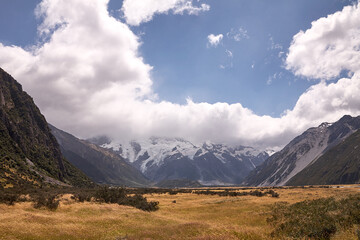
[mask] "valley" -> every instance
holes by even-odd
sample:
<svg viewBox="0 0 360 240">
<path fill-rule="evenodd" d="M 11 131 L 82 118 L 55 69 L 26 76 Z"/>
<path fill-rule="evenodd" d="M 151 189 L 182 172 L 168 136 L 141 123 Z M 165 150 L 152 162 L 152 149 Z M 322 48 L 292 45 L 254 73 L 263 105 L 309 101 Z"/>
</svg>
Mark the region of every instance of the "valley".
<svg viewBox="0 0 360 240">
<path fill-rule="evenodd" d="M 161 194 L 154 193 L 145 195 L 149 201 L 159 201 L 159 210 L 152 212 L 147 212 L 132 207 L 115 204 L 107 204 L 92 202 L 79 203 L 74 201 L 69 194 L 59 195 L 60 205 L 54 212 L 44 208 L 34 209 L 31 202 L 15 203 L 14 207 L 0 203 L 0 238 L 5 240 L 12 239 L 274 239 L 285 238 L 286 235 L 271 236 L 275 228 L 267 219 L 271 218 L 273 207 L 280 204 L 290 205 L 301 201 L 332 197 L 338 200 L 355 194 L 360 195 L 360 185 L 347 185 L 345 186 L 313 187 L 297 188 L 284 187 L 274 189 L 280 197 L 272 197 L 268 195 L 260 197 L 252 196 L 223 197 L 216 195 L 198 195 L 193 193 Z M 356 239 L 358 228 L 357 224 L 344 227 L 337 226 L 337 231 L 331 235 L 331 239 Z M 266 189 L 245 189 L 237 188 L 230 190 L 235 192 L 266 191 Z M 217 188 L 209 190 L 220 192 L 227 188 Z"/>
<path fill-rule="evenodd" d="M 72 0 L 33 0 L 29 1 L 0 1 L 0 240 L 233 240 L 279 240 L 299 239 L 314 240 L 360 240 L 360 0 L 278 1 L 152 0 Z"/>
</svg>

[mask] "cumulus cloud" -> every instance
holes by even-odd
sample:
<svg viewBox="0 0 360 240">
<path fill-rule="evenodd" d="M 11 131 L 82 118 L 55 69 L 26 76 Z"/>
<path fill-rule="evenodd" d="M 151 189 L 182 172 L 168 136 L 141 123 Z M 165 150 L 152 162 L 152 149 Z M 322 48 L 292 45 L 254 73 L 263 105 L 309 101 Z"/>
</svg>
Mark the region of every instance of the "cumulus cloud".
<svg viewBox="0 0 360 240">
<path fill-rule="evenodd" d="M 360 70 L 360 4 L 347 6 L 343 10 L 323 18 L 321 18 L 313 22 L 311 28 L 305 31 L 301 31 L 294 36 L 286 60 L 286 65 L 287 69 L 291 70 L 296 74 L 311 78 L 325 79 L 325 80 L 337 77 L 343 70 L 347 71 L 356 72 Z"/>
<path fill-rule="evenodd" d="M 152 89 L 151 66 L 145 63 L 139 52 L 140 41 L 127 25 L 109 15 L 107 8 L 108 0 L 74 0 L 70 2 L 61 0 L 43 0 L 36 11 L 42 22 L 38 31 L 47 40 L 34 46 L 29 50 L 14 46 L 5 46 L 0 43 L 0 66 L 10 73 L 23 84 L 25 90 L 31 94 L 49 122 L 62 129 L 84 138 L 105 134 L 115 139 L 128 140 L 155 136 L 180 137 L 199 142 L 206 140 L 274 148 L 282 146 L 301 132 L 324 121 L 335 121 L 345 114 L 360 115 L 360 76 L 357 72 L 350 78 L 345 78 L 330 84 L 322 82 L 313 86 L 303 93 L 292 110 L 285 111 L 281 117 L 259 116 L 239 103 L 235 104 L 221 103 L 198 103 L 188 100 L 186 104 L 181 105 L 159 100 Z"/>
<path fill-rule="evenodd" d="M 223 34 L 213 35 L 215 34 L 211 34 L 209 35 L 208 36 L 208 43 L 209 45 L 207 46 L 214 46 L 214 47 L 218 46 L 221 42 L 223 38 Z"/>
<path fill-rule="evenodd" d="M 126 22 L 131 25 L 137 26 L 144 22 L 152 20 L 153 16 L 157 14 L 166 14 L 170 11 L 174 14 L 182 14 L 186 13 L 190 15 L 197 15 L 202 12 L 209 11 L 211 7 L 207 4 L 202 3 L 198 6 L 193 5 L 193 0 L 124 0 L 123 5 L 121 9 L 124 15 Z"/>
</svg>

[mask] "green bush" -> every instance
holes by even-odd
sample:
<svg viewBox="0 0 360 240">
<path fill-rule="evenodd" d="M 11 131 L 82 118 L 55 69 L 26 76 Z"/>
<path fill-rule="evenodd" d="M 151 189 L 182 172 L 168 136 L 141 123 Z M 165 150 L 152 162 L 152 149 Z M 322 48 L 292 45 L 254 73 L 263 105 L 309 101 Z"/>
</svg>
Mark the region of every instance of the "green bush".
<svg viewBox="0 0 360 240">
<path fill-rule="evenodd" d="M 34 208 L 38 209 L 44 207 L 48 209 L 49 210 L 55 211 L 58 208 L 59 204 L 59 200 L 56 200 L 56 195 L 51 196 L 47 198 L 44 197 L 44 195 L 39 195 L 37 199 L 35 200 L 34 205 L 33 203 Z"/>
<path fill-rule="evenodd" d="M 95 194 L 95 198 L 98 202 L 111 203 L 116 203 L 120 205 L 123 205 L 132 206 L 145 211 L 154 211 L 158 210 L 158 202 L 148 202 L 147 199 L 140 194 L 136 194 L 133 196 L 128 196 L 125 189 L 123 188 L 114 188 L 102 187 L 102 188 L 98 190 Z"/>
<path fill-rule="evenodd" d="M 18 201 L 19 197 L 19 195 L 18 194 L 4 193 L 0 193 L 0 203 L 4 203 L 8 205 L 13 205 Z"/>
<path fill-rule="evenodd" d="M 114 188 L 102 187 L 102 188 L 98 190 L 95 194 L 95 198 L 100 202 L 111 203 L 118 203 L 120 199 L 126 198 L 125 188 Z"/>
<path fill-rule="evenodd" d="M 315 200 L 299 202 L 291 205 L 280 203 L 275 205 L 272 211 L 271 216 L 267 219 L 269 223 L 273 225 L 275 229 L 271 236 L 278 237 L 284 235 L 291 238 L 302 238 L 307 237 L 313 239 L 328 239 L 340 229 L 350 228 L 357 224 L 360 224 L 360 195 L 356 195 L 337 201 L 333 198 L 324 198 Z"/>
</svg>

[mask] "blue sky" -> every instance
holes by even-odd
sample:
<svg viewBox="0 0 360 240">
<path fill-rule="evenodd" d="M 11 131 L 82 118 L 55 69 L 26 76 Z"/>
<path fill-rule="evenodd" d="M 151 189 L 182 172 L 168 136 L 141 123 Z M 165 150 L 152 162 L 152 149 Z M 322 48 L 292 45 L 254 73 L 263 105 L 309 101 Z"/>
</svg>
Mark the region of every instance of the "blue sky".
<svg viewBox="0 0 360 240">
<path fill-rule="evenodd" d="M 279 116 L 285 110 L 293 107 L 301 94 L 317 80 L 301 81 L 283 66 L 283 60 L 293 37 L 300 30 L 305 30 L 311 27 L 311 22 L 340 10 L 351 2 L 343 0 L 306 0 L 302 1 L 290 0 L 263 1 L 259 0 L 230 0 L 222 1 L 210 0 L 205 2 L 211 6 L 211 10 L 196 16 L 188 16 L 167 14 L 155 16 L 151 21 L 131 29 L 140 36 L 143 43 L 140 50 L 146 62 L 153 66 L 154 89 L 162 99 L 177 103 L 184 103 L 188 97 L 197 102 L 214 102 L 240 103 L 261 115 Z M 31 46 L 39 40 L 36 29 L 39 22 L 35 17 L 34 10 L 40 0 L 3 0 L 0 9 L 0 42 L 9 45 Z M 236 41 L 225 36 L 221 44 L 216 47 L 207 47 L 207 36 L 212 33 L 225 35 L 232 30 L 236 31 L 240 28 L 247 31 L 248 39 Z M 109 4 L 109 10 L 111 14 L 118 17 L 123 2 L 112 0 Z M 225 50 L 233 52 L 233 58 L 229 57 Z M 280 52 L 284 52 L 283 57 L 278 56 Z M 273 47 L 277 44 L 278 48 Z"/>
<path fill-rule="evenodd" d="M 313 21 L 342 9 L 349 1 L 334 0 L 304 1 L 291 0 L 271 1 L 248 0 L 244 1 L 235 0 L 219 1 L 205 1 L 211 6 L 211 10 L 198 16 L 164 15 L 158 15 L 150 22 L 134 28 L 134 32 L 144 32 L 142 51 L 146 61 L 155 67 L 154 73 L 155 87 L 161 98 L 175 102 L 183 103 L 187 96 L 191 97 L 194 101 L 240 103 L 257 113 L 278 116 L 285 110 L 293 107 L 299 96 L 314 82 L 300 81 L 290 72 L 283 68 L 283 59 L 278 57 L 280 51 L 286 53 L 293 36 L 299 31 L 308 29 Z M 240 28 L 245 29 L 250 37 L 239 42 L 225 37 L 222 43 L 216 48 L 207 48 L 207 35 L 212 34 L 224 34 Z M 279 44 L 283 49 L 271 49 L 272 44 Z M 229 50 L 234 54 L 231 60 L 227 55 L 225 50 Z M 269 78 L 274 78 L 274 75 L 278 76 L 268 86 L 267 82 Z M 224 65 L 226 69 L 221 69 L 219 65 Z M 232 63 L 232 67 L 228 66 Z"/>
<path fill-rule="evenodd" d="M 323 56 L 332 56 L 331 49 L 339 49 L 346 45 L 357 46 L 357 25 L 349 27 L 335 13 L 350 21 L 356 21 L 357 2 L 349 0 L 274 0 L 270 1 L 250 0 L 150 0 L 76 0 L 69 2 L 58 0 L 0 0 L 0 66 L 16 77 L 33 97 L 47 118 L 61 128 L 82 137 L 101 134 L 125 137 L 129 139 L 157 135 L 190 138 L 200 141 L 208 140 L 258 145 L 264 147 L 279 147 L 308 127 L 327 121 L 333 121 L 344 113 L 357 114 L 360 107 L 355 100 L 343 97 L 338 91 L 347 91 L 339 80 L 343 76 L 354 84 L 358 66 L 348 59 L 357 59 L 357 50 L 339 60 Z M 211 45 L 208 38 L 210 34 L 223 37 L 217 45 Z M 33 10 L 41 3 L 36 18 Z M 328 98 L 315 99 L 320 93 Z M 345 45 L 351 35 L 354 41 Z M 251 133 L 260 128 L 257 134 Z M 317 105 L 318 101 L 325 105 Z"/>
</svg>

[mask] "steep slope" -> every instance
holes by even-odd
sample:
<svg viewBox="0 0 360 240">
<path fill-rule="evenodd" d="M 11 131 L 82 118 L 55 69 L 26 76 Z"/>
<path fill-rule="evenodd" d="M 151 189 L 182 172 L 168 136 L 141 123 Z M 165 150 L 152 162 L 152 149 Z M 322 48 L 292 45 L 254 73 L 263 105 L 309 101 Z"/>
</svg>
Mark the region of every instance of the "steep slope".
<svg viewBox="0 0 360 240">
<path fill-rule="evenodd" d="M 339 143 L 360 128 L 360 117 L 354 118 L 350 116 L 345 116 L 337 122 L 333 124 L 325 123 L 316 128 L 310 128 L 301 135 L 297 137 L 281 150 L 266 160 L 263 165 L 251 172 L 244 182 L 245 185 L 260 186 L 265 186 L 284 185 L 293 177 L 311 163 L 316 161 L 321 156 L 331 148 Z"/>
<path fill-rule="evenodd" d="M 345 184 L 349 184 L 360 183 L 360 130 L 359 130 L 340 143 L 329 150 L 316 161 L 308 166 L 287 182 L 287 185 L 314 185 Z"/>
<path fill-rule="evenodd" d="M 6 187 L 25 184 L 40 185 L 45 182 L 60 184 L 66 184 L 80 186 L 91 185 L 91 181 L 80 171 L 73 166 L 63 158 L 58 144 L 51 132 L 43 115 L 42 115 L 30 96 L 22 90 L 22 86 L 18 83 L 8 74 L 0 68 L 0 158 L 1 162 L 0 167 L 0 179 L 1 185 Z"/>
<path fill-rule="evenodd" d="M 61 148 L 63 155 L 73 164 L 81 170 L 95 182 L 97 183 L 104 184 L 127 186 L 136 187 L 148 185 L 149 181 L 143 176 L 141 172 L 129 164 L 120 156 L 108 150 L 91 143 L 84 140 L 81 140 L 65 132 L 58 129 L 51 125 L 49 125 L 52 133 L 56 138 Z"/>
<path fill-rule="evenodd" d="M 253 148 L 240 146 L 236 147 L 231 147 L 221 144 L 205 143 L 201 145 L 196 145 L 183 139 L 161 138 L 154 137 L 141 141 L 133 141 L 129 143 L 107 142 L 101 146 L 111 149 L 127 160 L 131 164 L 140 170 L 146 176 L 150 179 L 156 182 L 167 180 L 175 180 L 184 179 L 198 181 L 202 184 L 209 185 L 237 184 L 241 182 L 247 174 L 266 159 L 269 155 L 265 152 L 259 151 Z"/>
</svg>

